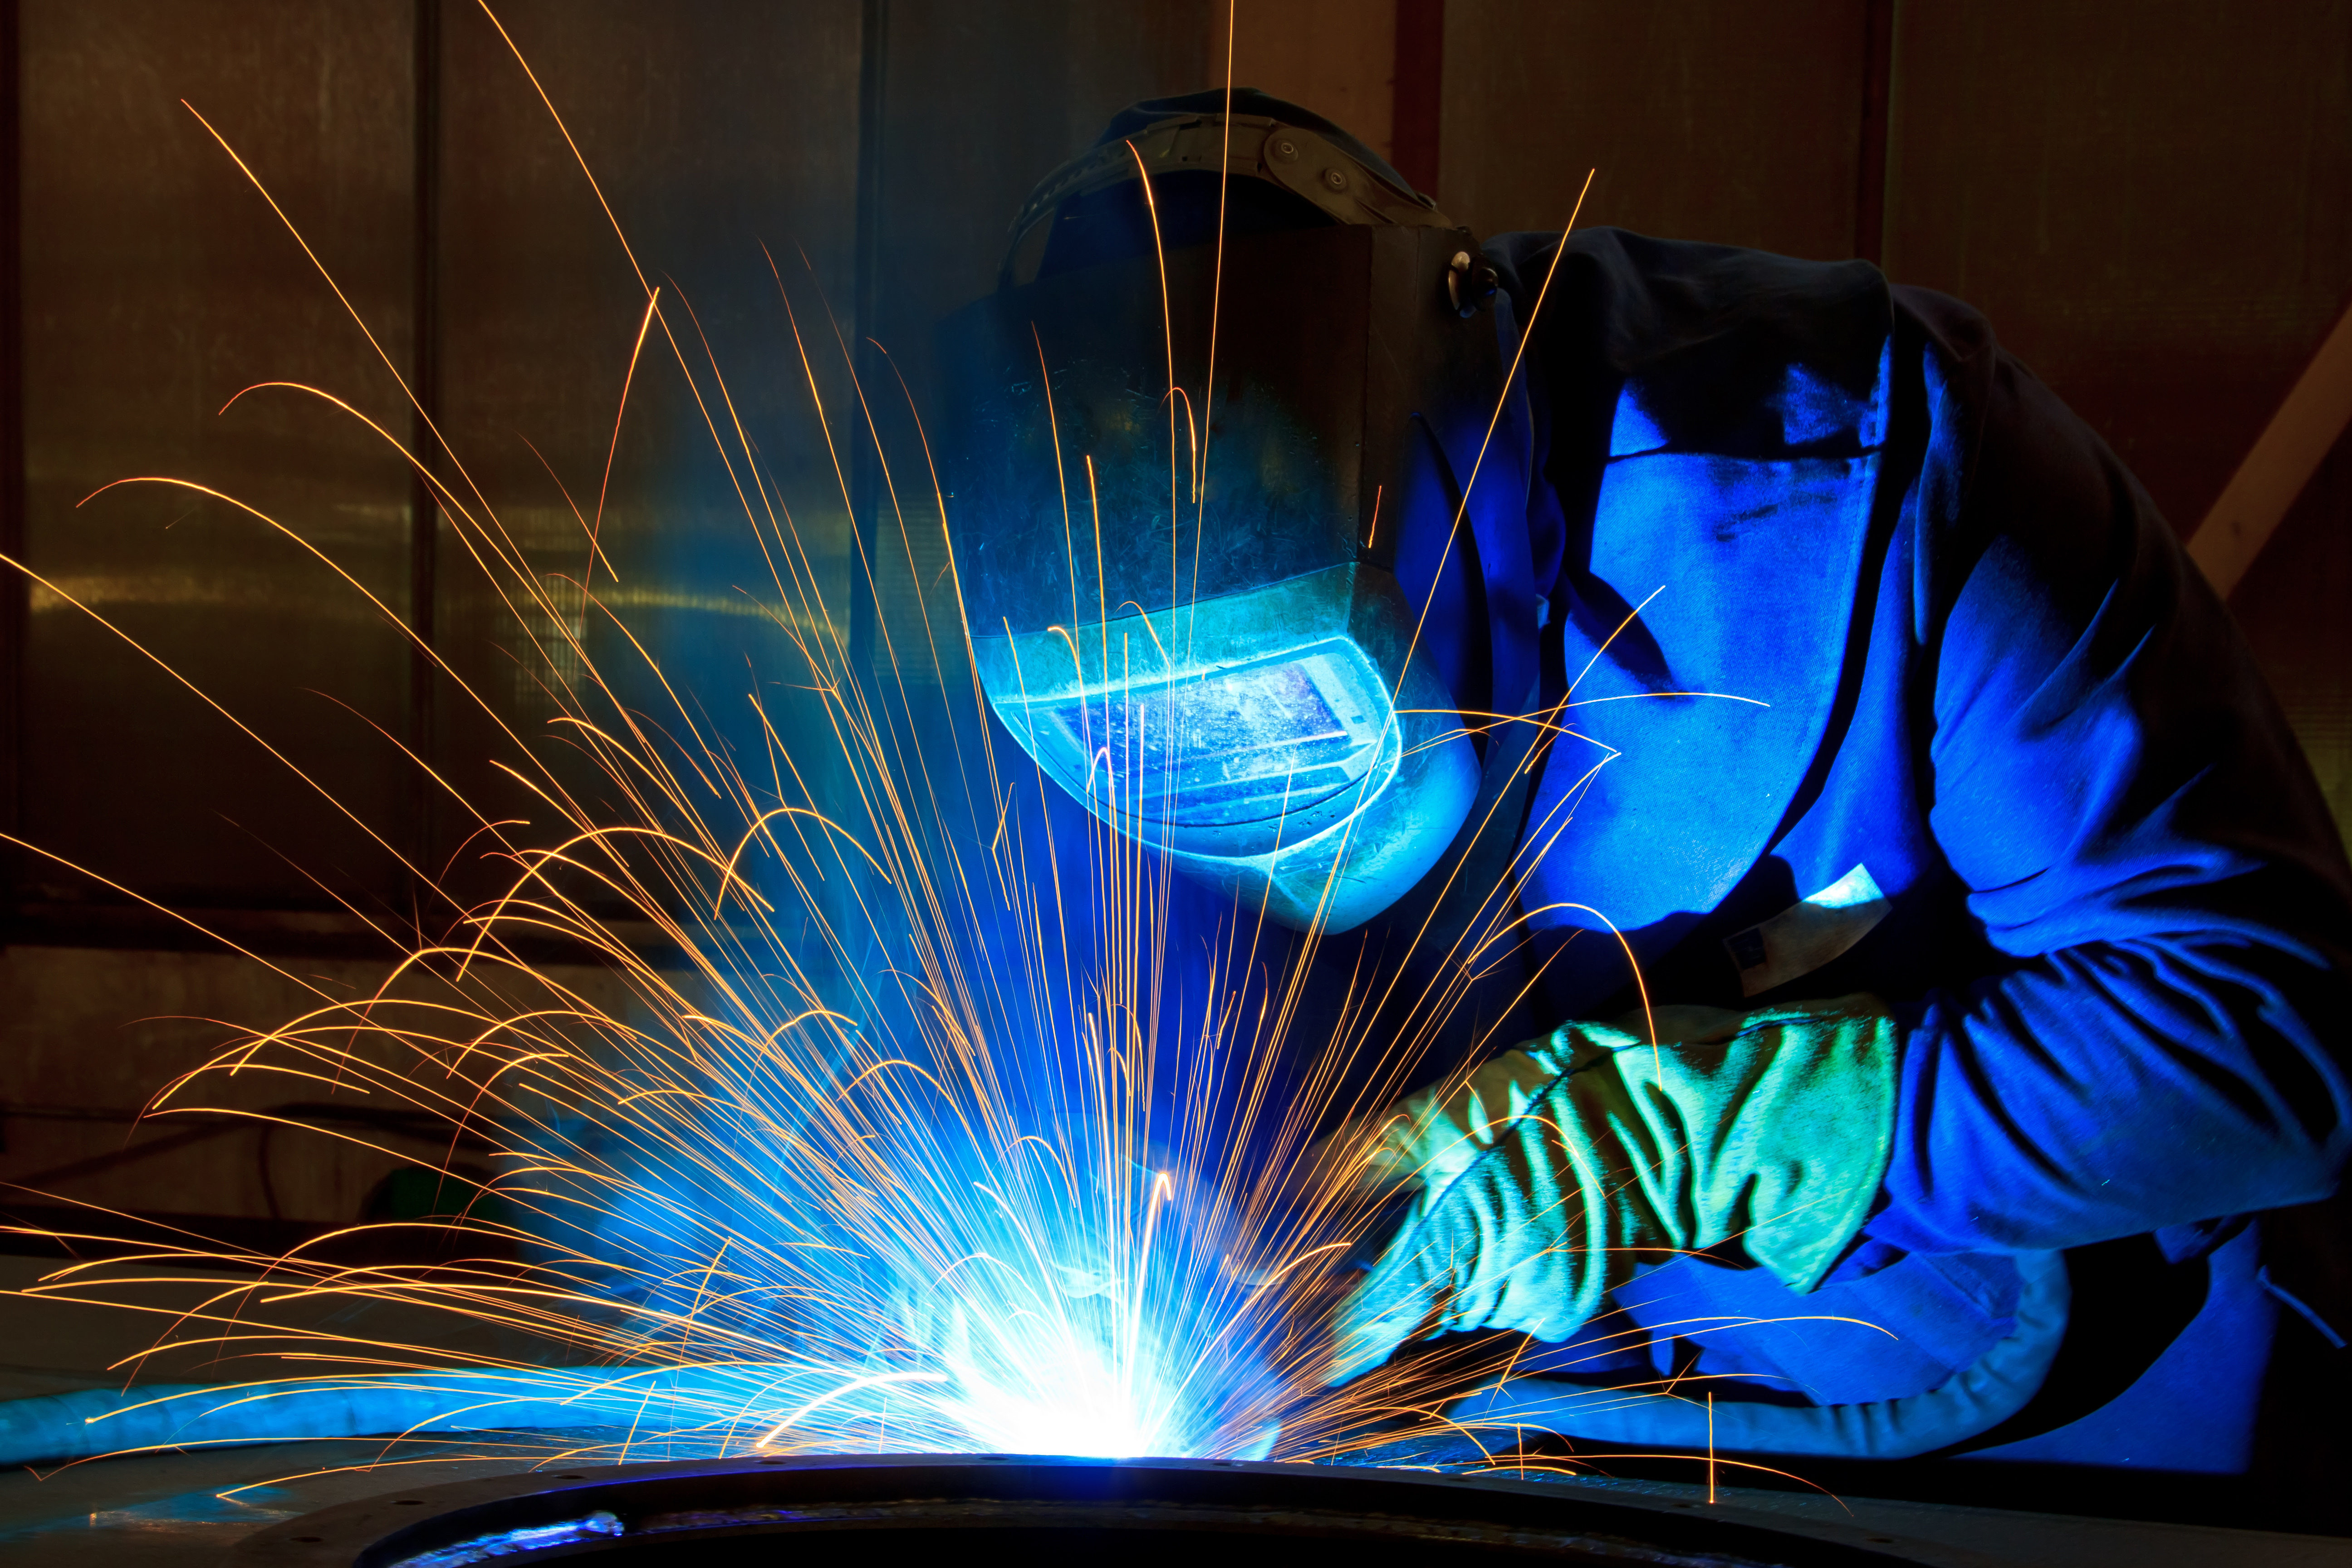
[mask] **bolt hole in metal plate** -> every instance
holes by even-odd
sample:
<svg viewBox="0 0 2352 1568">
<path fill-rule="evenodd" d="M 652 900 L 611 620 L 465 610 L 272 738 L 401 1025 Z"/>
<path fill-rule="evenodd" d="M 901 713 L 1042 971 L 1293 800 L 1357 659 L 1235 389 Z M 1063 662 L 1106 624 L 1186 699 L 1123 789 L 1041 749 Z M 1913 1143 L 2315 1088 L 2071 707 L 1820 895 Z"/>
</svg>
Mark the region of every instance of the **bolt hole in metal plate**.
<svg viewBox="0 0 2352 1568">
<path fill-rule="evenodd" d="M 1344 1553 L 1350 1568 L 1440 1568 L 1508 1561 L 1731 1568 L 1861 1568 L 1912 1561 L 1855 1545 L 1652 1507 L 1602 1500 L 1542 1482 L 1285 1464 L 1169 1460 L 1107 1461 L 1004 1456 L 832 1457 L 647 1465 L 454 1483 L 322 1510 L 246 1539 L 225 1560 L 224 1568 L 509 1568 L 550 1559 L 592 1556 L 614 1568 L 828 1568 L 829 1564 L 940 1563 L 983 1554 L 1040 1567 L 1110 1563 L 1118 1568 L 1290 1568 L 1318 1546 Z"/>
</svg>

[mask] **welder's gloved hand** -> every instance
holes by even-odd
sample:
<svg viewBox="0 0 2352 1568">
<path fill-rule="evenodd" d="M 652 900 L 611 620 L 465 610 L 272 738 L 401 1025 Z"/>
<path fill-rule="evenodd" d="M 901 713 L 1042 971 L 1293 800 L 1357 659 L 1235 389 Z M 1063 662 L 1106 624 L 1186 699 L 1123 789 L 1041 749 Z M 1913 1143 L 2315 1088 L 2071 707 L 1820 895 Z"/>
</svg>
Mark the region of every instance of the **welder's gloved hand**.
<svg viewBox="0 0 2352 1568">
<path fill-rule="evenodd" d="M 1610 1025 L 1570 1023 L 1544 1038 L 1493 1058 L 1454 1092 L 1411 1097 L 1360 1142 L 1362 1186 L 1418 1191 L 1395 1237 L 1337 1308 L 1331 1382 L 1345 1381 L 1380 1363 L 1405 1341 L 1444 1332 L 1496 1328 L 1565 1341 L 1639 1265 L 1738 1240 L 1748 1257 L 1799 1292 L 1816 1287 L 1867 1218 L 1889 1156 L 1896 1089 L 1897 1030 L 1875 997 L 1861 995 L 1744 1014 L 1690 1007 L 1659 1009 L 1654 1047 L 1640 1016 Z"/>
</svg>

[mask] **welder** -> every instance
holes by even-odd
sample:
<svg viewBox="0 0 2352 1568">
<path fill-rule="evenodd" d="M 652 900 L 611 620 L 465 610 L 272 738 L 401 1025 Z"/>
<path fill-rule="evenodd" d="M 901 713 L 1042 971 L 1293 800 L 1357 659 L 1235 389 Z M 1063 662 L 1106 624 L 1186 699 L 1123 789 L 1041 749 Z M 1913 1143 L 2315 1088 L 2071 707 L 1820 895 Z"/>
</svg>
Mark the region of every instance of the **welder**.
<svg viewBox="0 0 2352 1568">
<path fill-rule="evenodd" d="M 980 679 L 1003 726 L 1078 803 L 1245 910 L 1297 929 L 1464 931 L 1502 889 L 1543 1034 L 1342 1133 L 1358 1180 L 1394 1195 L 1397 1220 L 1339 1310 L 1332 1375 L 1354 1377 L 1420 1341 L 1523 1334 L 1522 1376 L 1465 1397 L 1448 1413 L 1476 1430 L 1556 1435 L 1591 1452 L 1707 1451 L 1855 1459 L 2088 1467 L 2224 1478 L 2292 1463 L 2265 1447 L 2297 1385 L 2342 1375 L 2341 1221 L 2330 1205 L 2352 1132 L 2352 874 L 2323 797 L 2232 625 L 2132 475 L 1964 306 L 1855 262 L 1824 264 L 1607 230 L 1473 237 L 1344 130 L 1265 94 L 1220 91 L 1138 104 L 1035 191 L 1015 221 L 998 289 L 942 332 L 954 418 L 950 521 Z"/>
</svg>

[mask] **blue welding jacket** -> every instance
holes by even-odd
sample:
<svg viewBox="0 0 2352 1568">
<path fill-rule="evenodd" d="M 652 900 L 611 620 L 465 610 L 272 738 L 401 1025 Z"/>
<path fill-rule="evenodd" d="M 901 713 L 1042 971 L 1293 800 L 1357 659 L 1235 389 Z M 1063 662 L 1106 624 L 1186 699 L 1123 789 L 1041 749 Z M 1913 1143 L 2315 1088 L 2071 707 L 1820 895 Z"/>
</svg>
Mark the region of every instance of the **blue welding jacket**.
<svg viewBox="0 0 2352 1568">
<path fill-rule="evenodd" d="M 2116 458 L 1956 300 L 1888 283 L 1866 263 L 1822 264 L 1601 230 L 1491 241 L 1507 301 L 1502 331 L 1529 320 L 1529 553 L 1547 607 L 1534 712 L 1569 703 L 1524 800 L 1523 900 L 1549 1018 L 1606 1016 L 1633 1001 L 1622 933 L 1654 998 L 1738 1007 L 1871 990 L 1893 1004 L 1903 1027 L 1902 1086 L 1892 1155 L 1874 1219 L 1825 1289 L 1799 1298 L 1759 1271 L 1693 1258 L 1644 1272 L 1582 1340 L 1541 1362 L 1560 1375 L 1613 1378 L 1637 1364 L 1734 1374 L 1772 1407 L 1859 1405 L 1928 1391 L 2016 1332 L 2021 1260 L 2063 1258 L 2073 1292 L 2072 1337 L 2040 1405 L 1968 1435 L 1988 1457 L 2226 1474 L 2249 1466 L 2262 1374 L 2296 1259 L 2265 1248 L 2263 1214 L 2329 1198 L 2351 1141 L 2352 872 L 2301 752 L 2223 609 Z M 1841 1315 L 1877 1330 L 1765 1321 Z"/>
</svg>

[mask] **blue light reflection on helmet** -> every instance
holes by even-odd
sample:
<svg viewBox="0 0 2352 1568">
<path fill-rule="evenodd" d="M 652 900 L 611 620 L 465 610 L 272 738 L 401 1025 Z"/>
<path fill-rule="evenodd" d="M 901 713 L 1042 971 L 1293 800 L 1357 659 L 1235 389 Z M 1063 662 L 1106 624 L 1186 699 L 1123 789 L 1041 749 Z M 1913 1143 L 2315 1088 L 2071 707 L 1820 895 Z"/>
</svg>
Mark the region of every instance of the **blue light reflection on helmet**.
<svg viewBox="0 0 2352 1568">
<path fill-rule="evenodd" d="M 1394 581 L 1374 569 L 1346 566 L 1169 611 L 1037 634 L 975 638 L 983 686 L 1006 727 L 1051 777 L 1105 823 L 1168 854 L 1178 867 L 1286 925 L 1344 931 L 1385 909 L 1430 869 L 1459 827 L 1476 792 L 1477 763 L 1449 698 L 1425 668 L 1407 666 L 1412 626 Z"/>
<path fill-rule="evenodd" d="M 1117 806 L 1118 776 L 1131 774 L 1134 790 L 1169 802 L 1158 836 L 1175 843 L 1242 832 L 1327 805 L 1344 791 L 1363 784 L 1376 763 L 1394 763 L 1394 748 L 1383 745 L 1393 712 L 1385 693 L 1352 644 L 1331 641 L 1273 660 L 1106 693 L 1098 703 L 1080 700 L 1053 710 L 1058 750 L 1088 760 L 1082 775 L 1067 779 L 1074 793 Z"/>
</svg>

